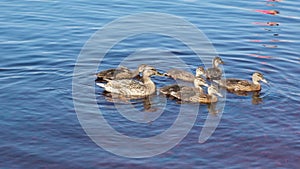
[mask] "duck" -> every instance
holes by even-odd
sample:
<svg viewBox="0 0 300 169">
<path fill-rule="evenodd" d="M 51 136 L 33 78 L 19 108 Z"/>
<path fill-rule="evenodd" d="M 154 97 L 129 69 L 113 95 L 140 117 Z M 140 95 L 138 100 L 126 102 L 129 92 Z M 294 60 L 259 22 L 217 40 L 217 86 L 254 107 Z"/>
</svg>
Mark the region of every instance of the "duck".
<svg viewBox="0 0 300 169">
<path fill-rule="evenodd" d="M 172 92 L 187 91 L 185 92 L 189 91 L 191 93 L 203 93 L 203 90 L 201 86 L 205 86 L 208 87 L 208 85 L 205 80 L 201 77 L 196 77 L 194 80 L 194 87 L 189 86 L 185 86 L 176 84 L 165 86 L 161 88 L 160 88 L 159 92 L 167 96 L 171 96 L 171 95 Z"/>
<path fill-rule="evenodd" d="M 155 68 L 150 66 L 146 66 L 143 71 L 142 74 L 142 80 L 144 81 L 140 81 L 133 79 L 114 79 L 112 80 L 108 79 L 104 79 L 108 81 L 105 85 L 105 83 L 97 83 L 95 84 L 101 87 L 106 91 L 112 93 L 130 97 L 141 96 L 147 96 L 152 94 L 156 92 L 156 87 L 154 83 L 151 79 L 152 74 L 153 75 L 157 75 L 162 76 L 163 74 L 158 72 Z"/>
<path fill-rule="evenodd" d="M 129 68 L 122 66 L 118 68 L 115 68 L 106 70 L 96 73 L 97 78 L 96 81 L 103 82 L 107 82 L 107 80 L 122 79 L 129 79 L 133 78 L 138 77 L 141 72 L 143 72 L 143 71 L 147 65 L 145 64 L 140 64 L 137 69 L 133 71 L 132 72 Z"/>
<path fill-rule="evenodd" d="M 223 95 L 219 93 L 216 87 L 212 85 L 210 85 L 207 90 L 208 90 L 208 92 L 207 94 L 199 92 L 193 92 L 195 93 L 188 91 L 190 90 L 181 90 L 177 92 L 171 92 L 171 94 L 170 95 L 180 100 L 185 102 L 202 103 L 206 104 L 215 103 L 218 101 L 218 97 L 216 95 L 223 97 Z"/>
<path fill-rule="evenodd" d="M 225 88 L 229 91 L 232 91 L 239 92 L 237 91 L 246 92 L 260 91 L 261 89 L 261 85 L 259 82 L 261 81 L 265 83 L 268 83 L 266 79 L 264 77 L 262 73 L 258 72 L 254 72 L 252 75 L 252 82 L 246 80 L 236 79 L 230 78 L 232 79 L 228 79 L 214 80 L 214 82 Z"/>
<path fill-rule="evenodd" d="M 194 76 L 192 73 L 179 69 L 170 69 L 166 74 L 165 72 L 165 76 L 171 77 L 172 78 L 176 80 L 178 79 L 184 81 L 190 82 L 194 82 L 196 76 L 197 77 L 198 77 L 204 74 L 205 72 L 204 68 L 203 67 L 199 67 L 196 69 L 196 73 Z"/>
<path fill-rule="evenodd" d="M 212 66 L 212 68 L 208 68 L 205 73 L 207 79 L 220 79 L 222 75 L 222 70 L 218 67 L 220 64 L 224 64 L 223 60 L 219 57 L 215 57 L 212 61 L 213 68 Z"/>
</svg>

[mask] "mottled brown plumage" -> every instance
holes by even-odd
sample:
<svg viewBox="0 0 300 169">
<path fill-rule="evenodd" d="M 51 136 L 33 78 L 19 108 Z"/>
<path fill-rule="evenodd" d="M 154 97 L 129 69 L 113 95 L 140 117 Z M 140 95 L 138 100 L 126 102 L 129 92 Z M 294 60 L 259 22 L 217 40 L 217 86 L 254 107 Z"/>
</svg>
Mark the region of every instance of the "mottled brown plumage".
<svg viewBox="0 0 300 169">
<path fill-rule="evenodd" d="M 122 67 L 110 69 L 99 72 L 96 74 L 97 78 L 96 81 L 99 82 L 106 82 L 107 80 L 122 79 L 131 79 L 139 76 L 139 73 L 143 72 L 143 70 L 148 66 L 144 64 L 141 64 L 136 70 L 132 71 L 126 67 Z"/>
<path fill-rule="evenodd" d="M 205 74 L 208 80 L 209 79 L 220 79 L 222 75 L 222 71 L 219 67 L 219 64 L 224 64 L 224 63 L 220 57 L 215 57 L 212 62 L 213 67 L 212 68 L 208 68 L 205 73 Z"/>
<path fill-rule="evenodd" d="M 170 94 L 176 92 L 184 91 L 184 93 L 188 93 L 189 92 L 190 94 L 194 93 L 203 93 L 203 90 L 201 86 L 208 86 L 205 80 L 201 77 L 198 77 L 194 79 L 194 87 L 178 85 L 178 84 L 171 85 L 162 87 L 159 91 L 163 94 L 168 96 L 172 95 Z"/>
<path fill-rule="evenodd" d="M 108 80 L 108 84 L 100 83 L 95 83 L 99 86 L 102 87 L 108 92 L 114 93 L 130 97 L 131 96 L 145 96 L 150 95 L 154 93 L 156 89 L 154 82 L 151 80 L 150 76 L 155 75 L 161 75 L 155 68 L 151 67 L 146 67 L 142 73 L 143 73 L 143 82 L 131 79 L 123 79 L 117 80 L 119 79 L 112 80 Z"/>
<path fill-rule="evenodd" d="M 187 90 L 181 90 L 178 92 L 172 92 L 171 95 L 172 96 L 182 101 L 186 102 L 203 103 L 207 104 L 210 103 L 214 103 L 218 101 L 218 100 L 217 96 L 215 96 L 216 94 L 220 96 L 223 96 L 217 91 L 216 87 L 215 87 L 211 85 L 211 86 L 208 87 L 208 94 L 206 94 L 202 92 L 194 92 Z"/>
<path fill-rule="evenodd" d="M 176 80 L 181 80 L 189 82 L 194 82 L 195 77 L 199 77 L 204 74 L 205 74 L 205 72 L 203 68 L 204 67 L 198 67 L 196 70 L 196 75 L 193 75 L 192 73 L 179 69 L 170 69 L 165 75 L 170 77 Z"/>
<path fill-rule="evenodd" d="M 229 91 L 243 91 L 248 92 L 255 91 L 259 91 L 261 90 L 261 86 L 259 82 L 261 81 L 265 83 L 267 83 L 268 82 L 264 79 L 263 74 L 262 74 L 258 72 L 254 72 L 252 76 L 252 82 L 246 80 L 234 79 L 227 79 L 215 80 L 215 82 L 219 84 L 221 86 L 225 88 Z"/>
</svg>

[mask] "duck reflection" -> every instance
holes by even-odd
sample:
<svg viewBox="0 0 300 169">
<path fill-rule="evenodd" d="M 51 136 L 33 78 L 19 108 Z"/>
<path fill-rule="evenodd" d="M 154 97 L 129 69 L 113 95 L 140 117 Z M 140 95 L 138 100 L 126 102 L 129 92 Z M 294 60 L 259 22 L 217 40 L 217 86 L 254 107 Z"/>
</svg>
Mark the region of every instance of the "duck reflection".
<svg viewBox="0 0 300 169">
<path fill-rule="evenodd" d="M 251 96 L 251 101 L 253 105 L 256 105 L 262 103 L 263 99 L 260 96 L 260 91 L 248 92 L 242 91 L 228 90 L 226 90 L 230 93 L 234 94 L 238 96 Z"/>
<path fill-rule="evenodd" d="M 217 108 L 217 103 L 210 103 L 212 104 L 208 104 L 207 107 L 209 113 L 213 115 L 217 115 L 222 111 L 218 109 Z"/>
<path fill-rule="evenodd" d="M 263 101 L 263 100 L 260 96 L 260 91 L 258 92 L 253 92 L 252 95 L 252 104 L 256 105 L 262 103 Z"/>
<path fill-rule="evenodd" d="M 143 96 L 133 96 L 127 97 L 123 95 L 116 94 L 104 91 L 103 90 L 102 94 L 106 100 L 107 101 L 112 103 L 127 104 L 133 104 L 135 102 L 142 102 L 143 104 L 144 111 L 149 112 L 153 112 L 157 110 L 154 108 L 152 108 L 151 98 L 155 97 L 153 96 L 155 95 Z"/>
<path fill-rule="evenodd" d="M 219 109 L 217 109 L 218 102 L 208 103 L 202 103 L 188 102 L 180 100 L 177 99 L 171 96 L 167 97 L 172 100 L 175 100 L 177 104 L 194 104 L 207 105 L 207 109 L 209 114 L 217 116 L 215 115 L 217 115 L 222 111 Z"/>
<path fill-rule="evenodd" d="M 151 95 L 144 97 L 125 97 L 121 95 L 118 95 L 106 92 L 99 93 L 99 94 L 104 97 L 106 101 L 114 104 L 114 108 L 117 109 L 118 114 L 119 114 L 128 120 L 133 122 L 146 124 L 151 125 L 151 123 L 161 116 L 164 111 L 158 106 L 164 100 L 162 100 L 155 95 Z"/>
</svg>

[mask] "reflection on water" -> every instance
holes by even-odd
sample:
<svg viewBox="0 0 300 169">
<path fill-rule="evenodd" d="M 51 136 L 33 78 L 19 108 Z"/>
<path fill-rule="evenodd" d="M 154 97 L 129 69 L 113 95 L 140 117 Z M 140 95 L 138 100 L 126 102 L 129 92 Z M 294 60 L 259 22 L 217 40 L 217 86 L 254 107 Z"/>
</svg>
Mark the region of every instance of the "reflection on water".
<svg viewBox="0 0 300 169">
<path fill-rule="evenodd" d="M 252 97 L 252 104 L 258 104 L 262 103 L 263 99 L 263 98 L 260 97 L 260 92 L 253 92 Z"/>
<path fill-rule="evenodd" d="M 280 13 L 279 11 L 275 10 L 255 10 L 255 11 L 260 13 L 272 15 L 276 15 Z"/>
<path fill-rule="evenodd" d="M 272 21 L 268 20 L 264 22 L 252 22 L 252 24 L 259 26 L 264 26 L 264 27 L 268 26 L 268 28 L 264 28 L 265 31 L 270 32 L 272 33 L 269 39 L 267 36 L 263 36 L 267 33 L 261 32 L 263 33 L 258 34 L 258 37 L 264 37 L 264 39 L 251 39 L 250 42 L 258 43 L 259 44 L 263 47 L 269 49 L 275 49 L 279 48 L 279 42 L 281 42 L 284 40 L 274 39 L 274 37 L 278 38 L 280 34 L 279 33 L 278 31 L 280 31 L 280 26 L 279 22 L 276 21 L 275 18 L 272 18 Z M 280 14 L 280 12 L 278 10 L 274 9 L 270 9 L 268 10 L 254 10 L 257 12 L 265 14 L 274 15 Z M 278 2 L 280 2 L 280 0 L 267 0 L 266 4 L 267 6 L 271 6 L 271 8 L 275 8 L 275 5 L 278 9 Z M 259 50 L 258 54 L 250 54 L 248 55 L 253 56 L 259 58 L 274 58 L 274 56 L 262 55 L 260 50 Z M 268 51 L 264 50 L 262 51 L 266 52 Z"/>
<path fill-rule="evenodd" d="M 260 95 L 261 95 L 261 91 L 249 92 L 237 91 L 229 90 L 231 91 L 227 91 L 234 94 L 238 96 L 250 96 L 251 98 L 251 103 L 255 105 L 262 103 L 263 99 Z"/>
<path fill-rule="evenodd" d="M 153 96 L 155 95 L 147 96 L 133 96 L 127 97 L 122 95 L 111 93 L 104 91 L 103 90 L 102 94 L 106 100 L 107 101 L 113 103 L 125 103 L 132 104 L 132 101 L 139 102 L 143 103 L 144 111 L 149 111 L 147 112 L 156 111 L 153 109 L 151 109 L 151 98 L 155 97 Z"/>
<path fill-rule="evenodd" d="M 217 106 L 218 103 L 210 103 L 212 104 L 207 104 L 207 108 L 209 113 L 216 116 L 220 113 L 221 113 L 222 110 L 218 109 Z"/>
<path fill-rule="evenodd" d="M 266 24 L 269 26 L 279 26 L 279 23 L 277 22 L 267 22 Z"/>
<path fill-rule="evenodd" d="M 127 119 L 134 122 L 143 123 L 150 123 L 159 117 L 163 112 L 163 107 L 161 105 L 165 103 L 166 101 L 165 99 L 154 94 L 149 96 L 133 96 L 127 97 L 122 95 L 111 93 L 104 91 L 101 93 L 99 93 L 99 102 L 103 103 L 108 102 L 113 103 L 113 107 L 117 109 L 120 114 Z M 104 100 L 101 99 L 106 99 Z"/>
<path fill-rule="evenodd" d="M 282 1 L 280 0 L 266 0 L 268 1 L 264 4 L 267 6 L 269 6 L 273 7 L 278 6 L 278 3 L 276 3 Z"/>
<path fill-rule="evenodd" d="M 277 22 L 253 22 L 251 23 L 255 25 L 266 26 L 279 26 L 279 23 Z"/>
</svg>

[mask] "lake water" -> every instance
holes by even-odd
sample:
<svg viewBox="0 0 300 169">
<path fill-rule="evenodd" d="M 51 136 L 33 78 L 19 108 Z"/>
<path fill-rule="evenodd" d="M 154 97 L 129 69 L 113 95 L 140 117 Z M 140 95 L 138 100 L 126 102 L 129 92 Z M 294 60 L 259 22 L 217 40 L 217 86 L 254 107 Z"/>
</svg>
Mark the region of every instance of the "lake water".
<svg viewBox="0 0 300 169">
<path fill-rule="evenodd" d="M 0 168 L 298 168 L 300 164 L 300 93 L 299 85 L 300 75 L 300 39 L 300 2 L 286 0 L 275 2 L 263 0 L 234 2 L 202 0 L 148 1 L 133 1 L 107 0 L 91 2 L 80 0 L 67 1 L 51 0 L 30 0 L 18 1 L 0 1 L 0 45 L 1 49 L 0 76 L 0 105 L 1 109 L 0 128 Z M 130 102 L 121 100 L 115 104 L 103 94 L 103 90 L 95 85 L 93 74 L 97 71 L 124 65 L 133 69 L 143 62 L 157 67 L 161 71 L 174 67 L 195 69 L 202 64 L 198 56 L 179 40 L 166 36 L 146 33 L 139 36 L 130 36 L 119 41 L 108 51 L 100 51 L 106 54 L 97 70 L 81 72 L 83 76 L 89 76 L 86 88 L 81 84 L 72 84 L 77 59 L 86 43 L 97 31 L 116 19 L 129 15 L 143 13 L 143 12 L 162 13 L 178 17 L 193 24 L 205 34 L 225 63 L 223 67 L 226 77 L 232 77 L 249 79 L 254 71 L 262 72 L 270 85 L 264 85 L 259 96 L 238 96 L 227 92 L 223 112 L 210 116 L 221 120 L 213 134 L 202 144 L 197 141 L 206 119 L 210 114 L 206 105 L 185 104 L 181 105 L 158 95 L 150 98 L 151 105 L 139 98 Z M 133 158 L 123 157 L 109 152 L 92 140 L 82 127 L 74 107 L 77 101 L 92 93 L 96 97 L 95 101 L 84 100 L 79 103 L 88 112 L 96 104 L 109 125 L 118 132 L 131 137 L 146 138 L 161 134 L 172 126 L 178 115 L 180 106 L 200 112 L 196 115 L 190 131 L 178 144 L 165 152 L 148 158 Z M 81 93 L 82 98 L 74 98 L 74 90 L 72 96 L 72 86 L 78 85 L 90 93 Z M 158 88 L 175 81 L 161 77 L 153 77 Z M 98 64 L 99 60 L 87 59 L 81 66 L 88 68 Z M 122 151 L 117 140 L 112 139 L 109 143 Z M 270 9 L 281 12 L 276 15 L 267 14 Z M 191 121 L 186 121 L 181 124 L 189 125 Z M 116 36 L 123 32 L 112 32 Z M 185 131 L 178 129 L 178 134 Z M 100 136 L 99 140 L 108 139 Z M 161 146 L 168 143 L 161 141 Z M 270 22 L 279 23 L 272 26 Z M 147 142 L 143 146 L 148 147 Z M 132 148 L 132 152 L 138 151 Z"/>
</svg>

